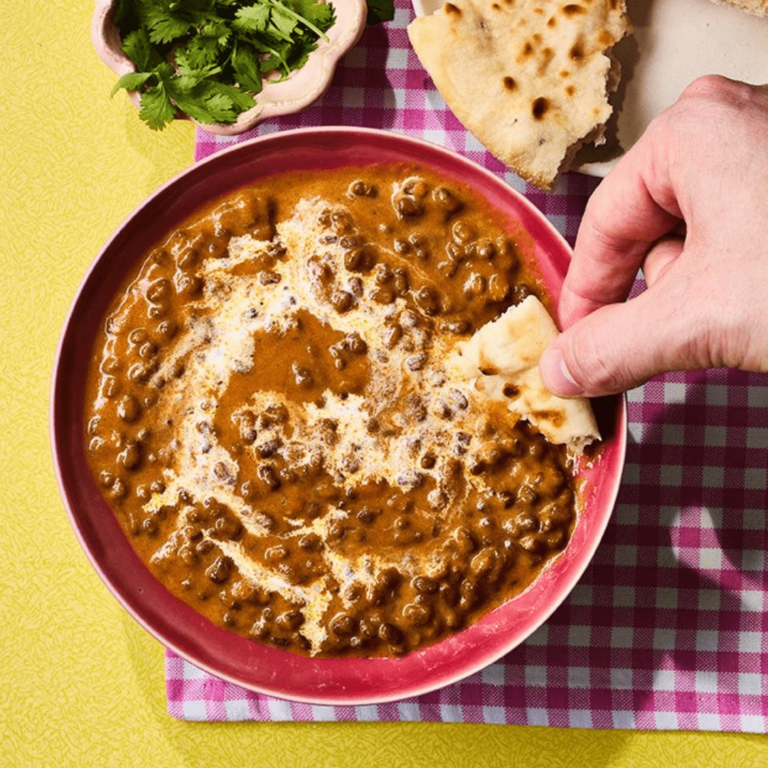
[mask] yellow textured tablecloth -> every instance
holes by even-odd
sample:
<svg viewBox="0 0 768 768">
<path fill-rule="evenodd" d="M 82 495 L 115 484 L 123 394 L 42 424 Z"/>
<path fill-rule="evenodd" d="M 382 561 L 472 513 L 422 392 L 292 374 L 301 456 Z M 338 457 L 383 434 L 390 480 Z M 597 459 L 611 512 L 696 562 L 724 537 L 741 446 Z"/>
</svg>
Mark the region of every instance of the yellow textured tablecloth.
<svg viewBox="0 0 768 768">
<path fill-rule="evenodd" d="M 198 724 L 175 721 L 166 714 L 162 648 L 119 608 L 86 561 L 71 530 L 58 495 L 50 455 L 47 414 L 50 377 L 57 339 L 71 299 L 93 256 L 108 235 L 149 192 L 193 161 L 193 128 L 182 122 L 158 135 L 143 127 L 124 95 L 108 99 L 114 79 L 93 53 L 89 38 L 90 0 L 2 0 L 0 15 L 0 168 L 4 187 L 0 193 L 0 352 L 0 727 L 0 766 L 239 766 L 400 767 L 585 766 L 729 766 L 747 768 L 768 765 L 768 741 L 762 736 L 612 732 L 437 724 Z"/>
</svg>

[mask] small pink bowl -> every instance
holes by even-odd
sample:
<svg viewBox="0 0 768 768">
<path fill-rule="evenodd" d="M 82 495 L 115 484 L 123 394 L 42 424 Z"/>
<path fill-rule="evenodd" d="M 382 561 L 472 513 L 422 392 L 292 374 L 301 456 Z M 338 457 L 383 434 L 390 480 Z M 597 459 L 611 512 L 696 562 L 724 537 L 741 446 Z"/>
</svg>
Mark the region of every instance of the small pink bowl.
<svg viewBox="0 0 768 768">
<path fill-rule="evenodd" d="M 532 237 L 526 257 L 536 261 L 543 279 L 556 299 L 571 255 L 567 244 L 536 208 L 497 177 L 472 162 L 435 145 L 388 132 L 347 128 L 319 128 L 280 132 L 236 145 L 196 164 L 156 191 L 117 229 L 96 258 L 82 284 L 68 316 L 58 350 L 52 391 L 51 430 L 58 481 L 71 523 L 88 558 L 106 584 L 127 611 L 157 639 L 199 667 L 246 688 L 283 698 L 312 703 L 361 705 L 395 700 L 434 690 L 476 672 L 520 644 L 547 619 L 573 588 L 592 558 L 611 515 L 619 486 L 626 448 L 626 411 L 623 397 L 604 398 L 593 403 L 604 442 L 598 459 L 579 470 L 585 482 L 583 509 L 568 547 L 528 590 L 453 637 L 400 659 L 317 659 L 301 657 L 254 642 L 217 627 L 169 593 L 140 561 L 93 481 L 86 462 L 83 423 L 86 373 L 94 340 L 112 298 L 149 249 L 198 207 L 239 187 L 282 172 L 368 165 L 384 162 L 419 162 L 455 183 L 477 189 L 495 209 L 506 212 L 510 223 L 520 223 Z"/>
<path fill-rule="evenodd" d="M 367 7 L 365 0 L 331 0 L 336 12 L 336 23 L 327 31 L 328 40 L 318 40 L 318 48 L 311 53 L 305 65 L 294 72 L 284 81 L 272 83 L 265 81 L 263 89 L 256 98 L 256 106 L 240 114 L 234 123 L 195 124 L 209 133 L 219 135 L 237 135 L 268 119 L 297 112 L 308 106 L 321 96 L 329 86 L 339 60 L 359 39 L 366 25 Z M 96 7 L 92 18 L 91 33 L 92 41 L 99 58 L 119 76 L 135 71 L 135 66 L 122 51 L 120 35 L 114 21 L 116 0 L 96 0 Z M 137 92 L 129 95 L 138 108 L 140 101 Z"/>
</svg>

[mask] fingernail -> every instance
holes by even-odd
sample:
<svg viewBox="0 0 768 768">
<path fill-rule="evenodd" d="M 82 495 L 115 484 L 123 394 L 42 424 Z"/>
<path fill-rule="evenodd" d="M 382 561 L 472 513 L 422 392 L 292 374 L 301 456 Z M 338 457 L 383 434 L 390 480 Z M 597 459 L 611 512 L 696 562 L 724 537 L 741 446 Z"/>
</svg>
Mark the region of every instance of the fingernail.
<svg viewBox="0 0 768 768">
<path fill-rule="evenodd" d="M 576 382 L 566 365 L 562 353 L 557 349 L 550 348 L 545 351 L 540 360 L 539 366 L 543 381 L 549 390 L 558 396 L 569 397 L 583 395 L 584 388 Z"/>
</svg>

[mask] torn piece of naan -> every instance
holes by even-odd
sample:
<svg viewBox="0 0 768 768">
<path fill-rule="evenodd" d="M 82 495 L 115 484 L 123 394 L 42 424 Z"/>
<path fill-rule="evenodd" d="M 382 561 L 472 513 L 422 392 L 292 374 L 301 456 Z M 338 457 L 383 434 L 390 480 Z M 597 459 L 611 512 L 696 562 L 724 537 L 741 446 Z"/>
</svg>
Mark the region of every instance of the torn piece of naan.
<svg viewBox="0 0 768 768">
<path fill-rule="evenodd" d="M 449 365 L 464 378 L 474 380 L 474 388 L 478 395 L 506 402 L 510 411 L 534 426 L 552 443 L 566 445 L 574 454 L 581 454 L 585 447 L 600 437 L 589 400 L 585 398 L 563 398 L 553 394 L 545 387 L 539 375 L 538 364 L 541 355 L 558 332 L 557 327 L 544 306 L 535 296 L 528 296 L 523 302 L 508 309 L 498 318 L 479 329 L 470 340 L 460 345 Z"/>
<path fill-rule="evenodd" d="M 607 97 L 619 82 L 618 62 L 611 54 L 611 48 L 631 30 L 623 0 L 590 0 L 582 2 L 555 2 L 551 0 L 450 0 L 432 15 L 416 18 L 407 29 L 412 46 L 450 109 L 488 150 L 524 179 L 548 191 L 559 173 L 567 168 L 578 148 L 586 142 L 602 143 L 605 125 L 613 109 Z"/>
</svg>

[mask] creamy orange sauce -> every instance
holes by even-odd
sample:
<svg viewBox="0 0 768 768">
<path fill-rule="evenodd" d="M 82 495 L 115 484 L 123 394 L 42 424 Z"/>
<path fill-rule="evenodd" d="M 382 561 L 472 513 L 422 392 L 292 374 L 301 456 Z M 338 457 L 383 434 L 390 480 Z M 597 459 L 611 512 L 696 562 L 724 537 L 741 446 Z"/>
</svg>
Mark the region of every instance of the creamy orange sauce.
<svg viewBox="0 0 768 768">
<path fill-rule="evenodd" d="M 115 301 L 97 345 L 88 386 L 88 458 L 96 480 L 141 557 L 168 589 L 218 624 L 262 642 L 313 655 L 399 655 L 454 633 L 526 587 L 566 544 L 575 519 L 573 482 L 565 454 L 499 404 L 476 402 L 467 382 L 453 379 L 445 363 L 456 343 L 536 289 L 499 217 L 469 191 L 446 184 L 422 167 L 397 165 L 278 177 L 238 192 L 198 213 L 152 251 Z"/>
</svg>

